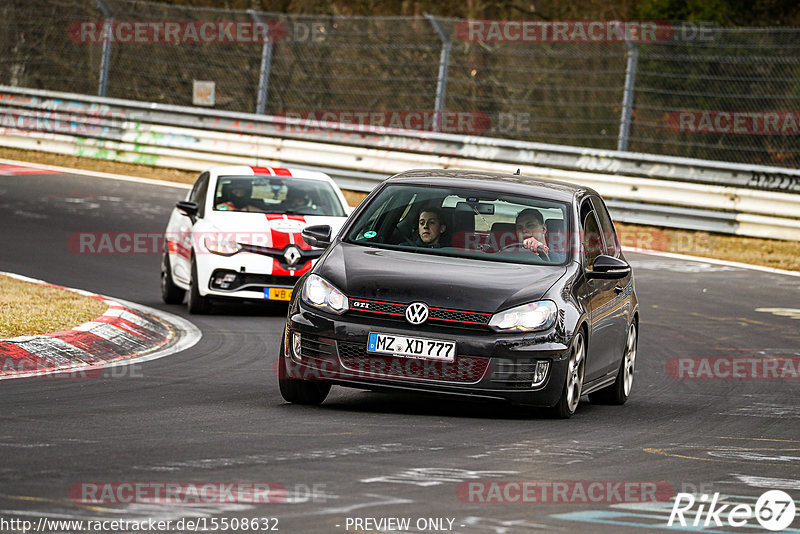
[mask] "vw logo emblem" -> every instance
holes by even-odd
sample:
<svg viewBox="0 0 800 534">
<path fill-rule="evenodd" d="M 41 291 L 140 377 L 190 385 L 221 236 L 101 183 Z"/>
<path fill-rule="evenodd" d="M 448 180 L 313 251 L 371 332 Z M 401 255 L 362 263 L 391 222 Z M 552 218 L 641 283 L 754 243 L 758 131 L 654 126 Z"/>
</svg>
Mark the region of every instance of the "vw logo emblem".
<svg viewBox="0 0 800 534">
<path fill-rule="evenodd" d="M 428 319 L 429 313 L 428 306 L 421 302 L 416 302 L 411 304 L 406 308 L 405 315 L 408 322 L 412 324 L 417 325 L 424 323 Z"/>
</svg>

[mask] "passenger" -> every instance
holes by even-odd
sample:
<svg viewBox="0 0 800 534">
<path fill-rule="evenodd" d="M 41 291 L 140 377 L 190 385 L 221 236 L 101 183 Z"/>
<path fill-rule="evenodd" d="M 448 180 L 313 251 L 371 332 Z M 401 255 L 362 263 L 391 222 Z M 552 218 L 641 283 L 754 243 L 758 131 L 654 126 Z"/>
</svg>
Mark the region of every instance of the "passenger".
<svg viewBox="0 0 800 534">
<path fill-rule="evenodd" d="M 252 182 L 244 180 L 237 180 L 223 186 L 223 200 L 215 205 L 215 209 L 225 211 L 261 211 L 261 209 L 252 198 Z"/>
<path fill-rule="evenodd" d="M 442 213 L 440 209 L 433 207 L 431 208 L 424 208 L 420 211 L 418 219 L 418 236 L 415 242 L 416 246 L 431 248 L 438 248 L 446 246 L 444 234 L 447 228 L 443 221 Z"/>
<path fill-rule="evenodd" d="M 532 208 L 527 208 L 518 213 L 516 220 L 516 232 L 518 241 L 521 246 L 533 252 L 546 255 L 550 252 L 546 240 L 546 236 L 547 230 L 542 215 L 540 211 Z"/>
</svg>

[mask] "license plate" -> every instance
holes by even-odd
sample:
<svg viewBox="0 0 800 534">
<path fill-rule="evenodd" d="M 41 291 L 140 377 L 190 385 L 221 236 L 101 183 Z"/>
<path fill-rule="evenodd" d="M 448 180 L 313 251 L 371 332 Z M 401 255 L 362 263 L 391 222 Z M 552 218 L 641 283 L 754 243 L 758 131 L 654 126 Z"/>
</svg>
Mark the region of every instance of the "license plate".
<svg viewBox="0 0 800 534">
<path fill-rule="evenodd" d="M 456 348 L 456 342 L 448 341 L 374 333 L 369 333 L 367 345 L 367 352 L 373 353 L 399 355 L 414 358 L 431 359 L 451 362 L 455 360 Z"/>
<path fill-rule="evenodd" d="M 273 300 L 286 301 L 292 300 L 291 299 L 293 288 L 265 288 L 264 293 L 265 299 Z"/>
</svg>

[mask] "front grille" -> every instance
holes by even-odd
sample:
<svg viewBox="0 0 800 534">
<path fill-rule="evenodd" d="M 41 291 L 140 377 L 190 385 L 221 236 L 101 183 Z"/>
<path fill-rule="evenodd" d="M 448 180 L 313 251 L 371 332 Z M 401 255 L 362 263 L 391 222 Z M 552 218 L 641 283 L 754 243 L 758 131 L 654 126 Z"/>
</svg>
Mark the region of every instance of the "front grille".
<svg viewBox="0 0 800 534">
<path fill-rule="evenodd" d="M 484 358 L 465 356 L 456 357 L 455 362 L 447 362 L 381 355 L 373 355 L 366 352 L 365 344 L 339 341 L 337 343 L 340 360 L 343 368 L 368 378 L 373 378 L 377 376 L 393 378 L 470 383 L 479 381 L 486 373 L 488 366 L 488 360 Z"/>
<path fill-rule="evenodd" d="M 478 327 L 482 328 L 488 324 L 491 317 L 490 313 L 446 309 L 430 307 L 428 320 L 437 323 L 470 328 Z M 360 315 L 371 316 L 383 315 L 388 319 L 405 320 L 405 312 L 408 305 L 403 304 L 355 298 L 350 298 L 350 312 Z"/>
<path fill-rule="evenodd" d="M 475 323 L 483 325 L 487 325 L 491 318 L 491 314 L 485 313 L 458 311 L 438 308 L 430 308 L 430 319 L 466 323 Z"/>
<path fill-rule="evenodd" d="M 256 290 L 261 290 L 266 287 L 286 286 L 293 287 L 299 279 L 299 276 L 292 276 L 270 275 L 251 273 L 242 273 L 230 270 L 219 269 L 214 271 L 210 279 L 210 288 L 223 291 L 234 291 L 245 288 L 250 288 Z M 227 282 L 224 281 L 225 275 L 234 276 L 234 280 Z"/>
<path fill-rule="evenodd" d="M 545 361 L 530 359 L 517 359 L 495 358 L 493 361 L 492 371 L 490 379 L 491 382 L 502 386 L 514 389 L 527 389 L 541 385 L 546 377 L 549 363 Z M 540 372 L 537 377 L 537 367 Z"/>
<path fill-rule="evenodd" d="M 351 299 L 352 304 L 351 305 L 352 309 L 363 312 L 385 314 L 399 315 L 404 316 L 406 307 L 405 305 L 394 304 L 376 301 L 367 301 L 355 299 Z M 356 303 L 360 303 L 360 306 L 368 305 L 368 308 L 360 307 Z"/>
<path fill-rule="evenodd" d="M 299 247 L 295 246 L 301 257 L 296 264 L 292 265 L 287 264 L 284 255 L 286 248 L 293 245 L 288 245 L 283 249 L 278 249 L 243 243 L 239 243 L 241 250 L 270 257 L 274 259 L 280 263 L 282 267 L 291 270 L 301 269 L 308 261 L 315 259 L 321 256 L 324 251 L 319 249 L 305 250 Z"/>
</svg>

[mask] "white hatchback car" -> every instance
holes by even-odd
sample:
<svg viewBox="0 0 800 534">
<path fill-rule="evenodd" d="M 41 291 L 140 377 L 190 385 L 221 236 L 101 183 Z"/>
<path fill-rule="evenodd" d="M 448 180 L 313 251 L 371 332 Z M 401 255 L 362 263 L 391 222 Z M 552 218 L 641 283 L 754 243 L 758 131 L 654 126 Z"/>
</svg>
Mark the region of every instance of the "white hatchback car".
<svg viewBox="0 0 800 534">
<path fill-rule="evenodd" d="M 289 301 L 296 280 L 310 269 L 323 250 L 309 246 L 301 237 L 301 232 L 307 225 L 330 224 L 333 233 L 338 232 L 350 210 L 344 195 L 330 177 L 321 172 L 262 167 L 236 166 L 221 166 L 208 169 L 199 176 L 185 201 L 178 202 L 168 221 L 161 265 L 161 287 L 163 302 L 171 304 L 181 303 L 187 291 L 189 313 L 207 313 L 212 299 L 234 298 L 264 301 Z"/>
</svg>

